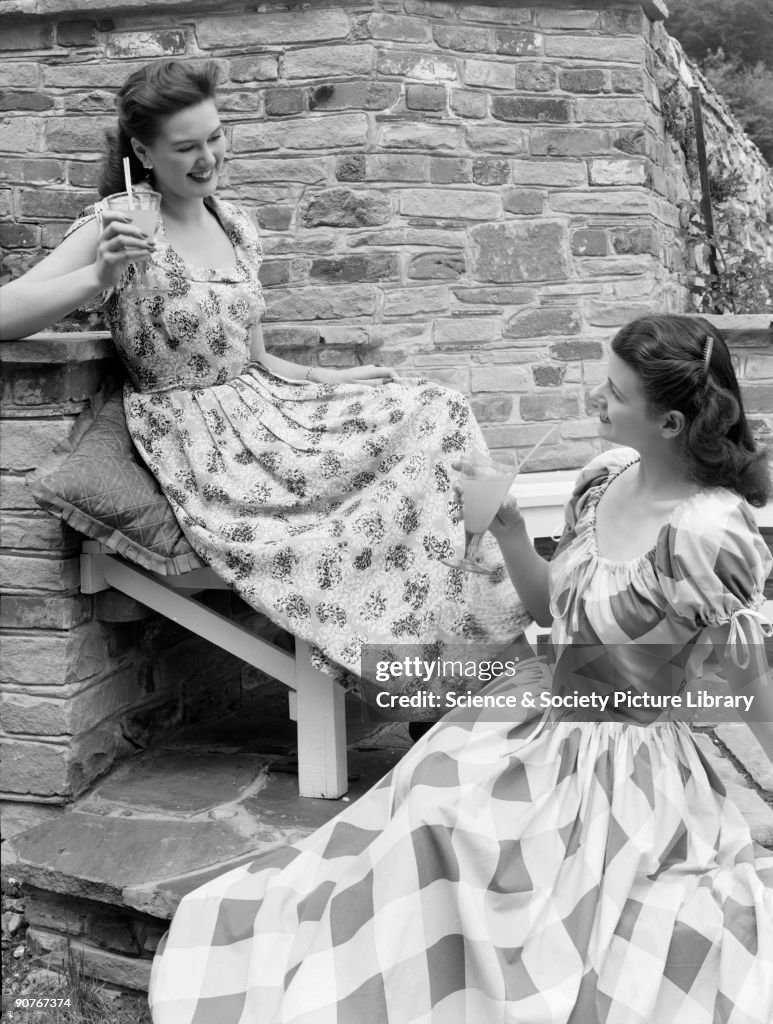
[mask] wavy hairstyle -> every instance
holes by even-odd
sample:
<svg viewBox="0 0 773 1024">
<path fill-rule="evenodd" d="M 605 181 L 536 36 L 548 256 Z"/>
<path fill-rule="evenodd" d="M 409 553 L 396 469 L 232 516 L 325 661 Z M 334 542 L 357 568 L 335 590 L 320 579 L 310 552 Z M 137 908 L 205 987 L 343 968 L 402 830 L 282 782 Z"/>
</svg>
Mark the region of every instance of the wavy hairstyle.
<svg viewBox="0 0 773 1024">
<path fill-rule="evenodd" d="M 708 321 L 701 317 L 670 315 L 653 315 L 636 319 L 621 329 L 612 340 L 611 349 L 638 373 L 651 410 L 655 413 L 677 410 L 685 416 L 686 427 L 683 433 L 683 455 L 690 477 L 704 486 L 723 486 L 735 491 L 757 507 L 765 506 L 771 495 L 771 482 L 766 449 L 755 441 L 745 414 L 741 393 L 728 348 L 721 333 Z M 707 371 L 703 362 L 708 338 L 714 339 Z"/>
<path fill-rule="evenodd" d="M 150 176 L 135 154 L 130 141 L 134 137 L 146 145 L 153 143 L 163 119 L 189 107 L 214 98 L 219 78 L 219 69 L 216 61 L 207 61 L 202 64 L 170 59 L 151 63 L 129 75 L 117 95 L 118 123 L 116 129 L 106 131 L 107 151 L 101 169 L 98 187 L 101 197 L 125 190 L 123 159 L 128 156 L 132 183 L 147 180 Z"/>
</svg>

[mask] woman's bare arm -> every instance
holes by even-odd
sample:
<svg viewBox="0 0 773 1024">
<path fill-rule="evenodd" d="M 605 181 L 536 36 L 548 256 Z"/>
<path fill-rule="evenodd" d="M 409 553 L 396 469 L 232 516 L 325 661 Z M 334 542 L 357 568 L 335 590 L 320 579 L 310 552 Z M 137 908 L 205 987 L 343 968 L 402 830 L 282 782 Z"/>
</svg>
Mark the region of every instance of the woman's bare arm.
<svg viewBox="0 0 773 1024">
<path fill-rule="evenodd" d="M 147 257 L 153 244 L 119 212 L 103 214 L 103 230 L 100 236 L 96 220 L 86 222 L 61 242 L 57 249 L 21 277 L 0 288 L 0 340 L 15 340 L 44 329 L 89 301 L 105 289 L 116 283 L 126 263 Z"/>
<path fill-rule="evenodd" d="M 257 324 L 253 327 L 250 354 L 252 360 L 260 363 L 272 372 L 293 380 L 308 380 L 319 383 L 329 383 L 358 382 L 368 384 L 380 384 L 386 381 L 399 379 L 397 372 L 389 367 L 369 365 L 340 370 L 304 366 L 267 353 L 265 347 L 261 325 Z"/>
</svg>

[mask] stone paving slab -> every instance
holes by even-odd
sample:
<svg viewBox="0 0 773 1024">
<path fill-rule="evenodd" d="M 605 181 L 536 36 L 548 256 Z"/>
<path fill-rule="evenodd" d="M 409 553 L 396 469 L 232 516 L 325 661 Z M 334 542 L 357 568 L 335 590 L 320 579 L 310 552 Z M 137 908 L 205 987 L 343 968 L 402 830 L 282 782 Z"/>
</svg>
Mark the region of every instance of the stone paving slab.
<svg viewBox="0 0 773 1024">
<path fill-rule="evenodd" d="M 773 796 L 773 765 L 766 755 L 759 742 L 745 723 L 739 722 L 730 724 L 724 724 L 716 727 L 714 731 L 717 736 L 750 775 L 756 784 Z"/>
<path fill-rule="evenodd" d="M 728 758 L 724 756 L 708 734 L 696 732 L 695 737 L 698 746 L 725 786 L 728 794 L 741 812 L 749 826 L 752 839 L 764 847 L 773 848 L 773 810 L 745 780 Z"/>
</svg>

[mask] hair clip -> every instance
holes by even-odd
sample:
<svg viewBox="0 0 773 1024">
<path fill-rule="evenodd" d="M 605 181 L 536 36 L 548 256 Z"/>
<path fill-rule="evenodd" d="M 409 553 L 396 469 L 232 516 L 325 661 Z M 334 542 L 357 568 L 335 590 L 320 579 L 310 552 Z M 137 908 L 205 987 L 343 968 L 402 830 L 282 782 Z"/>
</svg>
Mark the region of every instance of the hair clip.
<svg viewBox="0 0 773 1024">
<path fill-rule="evenodd" d="M 707 334 L 703 352 L 703 371 L 704 379 L 708 379 L 710 362 L 713 349 L 713 337 Z"/>
</svg>

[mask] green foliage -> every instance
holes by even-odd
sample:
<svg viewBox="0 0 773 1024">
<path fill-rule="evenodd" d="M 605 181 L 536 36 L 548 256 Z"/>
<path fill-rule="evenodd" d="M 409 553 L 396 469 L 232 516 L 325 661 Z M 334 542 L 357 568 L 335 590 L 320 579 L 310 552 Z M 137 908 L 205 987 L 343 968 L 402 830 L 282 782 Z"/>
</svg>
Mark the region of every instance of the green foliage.
<svg viewBox="0 0 773 1024">
<path fill-rule="evenodd" d="M 665 24 L 668 32 L 679 40 L 688 54 L 697 61 L 702 61 L 710 54 L 722 49 L 729 58 L 749 67 L 761 61 L 773 69 L 773 14 L 769 0 L 668 0 L 669 16 Z"/>
<path fill-rule="evenodd" d="M 709 55 L 703 63 L 703 70 L 712 86 L 726 101 L 746 132 L 759 148 L 769 164 L 773 165 L 773 68 L 760 61 L 753 66 L 744 66 L 738 58 L 728 59 L 721 47 L 717 52 Z"/>
</svg>

